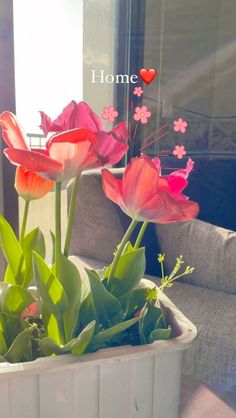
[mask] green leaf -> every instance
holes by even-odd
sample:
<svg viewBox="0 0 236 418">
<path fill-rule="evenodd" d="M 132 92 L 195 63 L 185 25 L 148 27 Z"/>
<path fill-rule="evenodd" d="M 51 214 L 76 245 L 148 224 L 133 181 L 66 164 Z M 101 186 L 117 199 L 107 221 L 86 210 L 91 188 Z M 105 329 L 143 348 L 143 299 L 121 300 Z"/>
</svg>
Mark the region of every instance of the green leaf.
<svg viewBox="0 0 236 418">
<path fill-rule="evenodd" d="M 79 314 L 81 298 L 81 280 L 79 272 L 75 265 L 69 260 L 65 256 L 61 255 L 61 276 L 59 280 L 62 285 L 66 295 L 69 302 L 68 307 L 65 311 L 63 317 L 64 326 L 66 341 L 70 341 L 74 334 L 75 327 L 77 323 Z"/>
<path fill-rule="evenodd" d="M 4 335 L 6 342 L 7 346 L 10 347 L 13 342 L 19 333 L 20 333 L 26 328 L 26 324 L 24 320 L 18 317 L 8 316 L 6 313 L 5 317 L 6 319 L 5 324 L 5 328 Z"/>
<path fill-rule="evenodd" d="M 23 278 L 22 272 L 24 269 L 24 259 L 22 249 L 17 239 L 13 230 L 10 225 L 2 215 L 0 215 L 0 246 L 12 272 L 12 277 L 16 281 L 12 284 L 22 284 Z"/>
<path fill-rule="evenodd" d="M 24 309 L 30 305 L 35 301 L 33 297 L 29 291 L 18 285 L 9 285 L 9 286 L 6 290 L 1 293 L 0 300 L 1 305 L 3 312 L 12 315 L 19 315 Z"/>
<path fill-rule="evenodd" d="M 7 345 L 3 334 L 0 331 L 0 355 L 4 355 L 2 354 L 6 353 L 7 349 Z"/>
<path fill-rule="evenodd" d="M 133 251 L 134 248 L 131 242 L 129 240 L 125 245 L 123 250 L 122 253 L 123 254 L 128 252 Z"/>
<path fill-rule="evenodd" d="M 127 315 L 129 310 L 129 299 L 128 295 L 126 295 L 124 296 L 119 298 L 119 301 L 122 307 L 123 312 L 124 316 L 125 319 Z"/>
<path fill-rule="evenodd" d="M 77 338 L 72 339 L 71 341 L 64 345 L 60 345 L 58 344 L 50 338 L 46 337 L 40 340 L 39 345 L 41 352 L 46 356 L 54 354 L 61 355 L 59 354 L 72 353 L 78 355 L 84 353 L 90 342 L 93 336 L 96 324 L 94 320 L 87 325 L 87 326 L 80 334 Z"/>
<path fill-rule="evenodd" d="M 55 235 L 50 229 L 50 233 L 52 244 L 52 266 L 55 262 Z"/>
<path fill-rule="evenodd" d="M 10 284 L 0 281 L 0 299 L 2 295 L 10 286 Z"/>
<path fill-rule="evenodd" d="M 9 264 L 8 264 L 5 271 L 4 278 L 4 282 L 8 284 L 17 284 L 16 279 L 13 274 Z M 23 282 L 23 277 L 22 280 Z"/>
<path fill-rule="evenodd" d="M 40 350 L 44 355 L 45 356 L 50 356 L 54 354 L 58 355 L 60 354 L 64 354 L 63 347 L 65 347 L 61 345 L 56 342 L 51 338 L 49 337 L 44 337 L 46 338 L 42 338 L 39 342 L 39 346 Z"/>
<path fill-rule="evenodd" d="M 30 348 L 30 343 L 31 337 L 33 330 L 33 328 L 27 328 L 17 335 L 11 346 L 7 352 L 5 353 L 4 358 L 8 361 L 13 363 L 20 362 L 25 355 L 29 352 Z"/>
<path fill-rule="evenodd" d="M 91 292 L 90 287 L 90 283 L 87 275 L 83 275 L 83 277 L 81 281 L 81 303 L 86 299 Z"/>
<path fill-rule="evenodd" d="M 130 241 L 128 241 L 125 245 L 123 250 L 122 253 L 123 254 L 127 253 L 128 252 L 133 250 L 134 248 Z M 110 276 L 109 275 L 112 265 L 112 263 L 110 263 L 106 268 L 103 275 L 104 279 L 106 279 Z"/>
<path fill-rule="evenodd" d="M 128 253 L 128 252 L 133 250 L 134 248 L 130 241 L 127 241 L 123 249 L 122 254 Z M 109 275 L 111 269 L 112 263 L 107 266 L 103 275 L 105 280 L 106 279 L 107 279 Z"/>
<path fill-rule="evenodd" d="M 96 325 L 96 321 L 91 321 L 81 332 L 77 338 L 75 339 L 74 340 L 73 346 L 71 346 L 71 351 L 73 354 L 80 355 L 85 352 L 90 343 L 91 340 L 94 334 Z M 77 342 L 75 341 L 76 339 L 77 341 Z"/>
<path fill-rule="evenodd" d="M 0 332 L 3 333 L 5 332 L 5 325 L 6 323 L 5 316 L 1 311 L 0 313 Z"/>
<path fill-rule="evenodd" d="M 92 297 L 91 292 L 90 292 L 80 305 L 79 320 L 76 328 L 77 330 L 81 330 L 85 327 L 86 327 L 88 323 L 95 319 L 95 315 L 92 301 Z"/>
<path fill-rule="evenodd" d="M 149 302 L 147 302 L 142 310 L 140 318 L 140 324 L 139 329 L 141 342 L 145 344 L 149 341 L 148 340 L 150 334 L 154 329 L 155 331 L 156 324 L 159 318 L 162 314 L 162 310 Z"/>
<path fill-rule="evenodd" d="M 170 327 L 167 328 L 169 329 L 156 329 L 151 332 L 148 338 L 148 342 L 151 343 L 156 340 L 167 340 L 171 338 L 172 334 L 172 328 Z"/>
<path fill-rule="evenodd" d="M 113 277 L 109 281 L 108 285 L 108 289 L 111 293 L 117 297 L 120 297 L 126 295 L 136 287 L 144 275 L 146 262 L 145 259 L 145 249 L 143 246 L 142 248 L 134 249 L 122 255 L 121 256 L 118 263 Z"/>
<path fill-rule="evenodd" d="M 61 339 L 60 328 L 57 318 L 52 314 L 49 311 L 46 307 L 45 304 L 42 304 L 42 320 L 46 330 L 47 330 L 47 333 L 48 337 L 52 338 L 55 342 L 59 344 L 61 343 Z"/>
<path fill-rule="evenodd" d="M 129 328 L 139 321 L 139 318 L 132 318 L 132 319 L 120 323 L 103 331 L 102 331 L 95 335 L 96 336 L 92 339 L 91 344 L 92 349 L 96 349 L 96 347 L 102 344 L 108 339 L 114 336 L 115 335 L 120 333 L 125 330 Z"/>
<path fill-rule="evenodd" d="M 137 287 L 137 288 L 132 291 L 134 292 L 130 292 L 127 296 L 129 304 L 129 308 L 127 313 L 127 317 L 133 317 L 136 312 L 140 310 L 144 307 L 146 301 L 145 299 L 147 292 L 147 288 L 142 288 Z"/>
<path fill-rule="evenodd" d="M 25 263 L 26 267 L 24 276 L 24 280 L 22 285 L 27 288 L 31 282 L 33 278 L 32 254 L 33 250 L 37 252 L 42 258 L 45 258 L 45 253 L 46 253 L 44 236 L 43 235 L 39 228 L 36 228 L 30 232 L 25 236 L 23 241 L 22 244 L 22 248 L 25 259 Z"/>
<path fill-rule="evenodd" d="M 92 270 L 85 269 L 88 275 L 90 284 L 92 298 L 92 302 L 95 316 L 97 323 L 102 325 L 102 327 L 106 328 L 116 323 L 121 321 L 123 318 L 123 314 L 121 305 L 119 301 L 110 293 L 106 289 L 103 284 L 100 277 L 96 271 Z"/>
<path fill-rule="evenodd" d="M 43 302 L 47 308 L 57 319 L 61 319 L 65 311 L 68 307 L 68 301 L 63 287 L 60 282 L 55 276 L 41 256 L 34 251 L 33 252 L 33 257 L 34 275 L 37 286 L 38 289 Z"/>
<path fill-rule="evenodd" d="M 157 321 L 155 325 L 155 329 L 164 328 L 162 329 L 167 328 L 167 326 L 163 313 L 162 313 L 157 320 Z"/>
<path fill-rule="evenodd" d="M 26 235 L 25 236 L 23 240 L 22 247 L 24 253 L 28 253 L 30 251 L 35 251 L 43 258 L 45 258 L 46 252 L 45 240 L 43 234 L 39 228 L 37 227 L 31 231 Z"/>
</svg>

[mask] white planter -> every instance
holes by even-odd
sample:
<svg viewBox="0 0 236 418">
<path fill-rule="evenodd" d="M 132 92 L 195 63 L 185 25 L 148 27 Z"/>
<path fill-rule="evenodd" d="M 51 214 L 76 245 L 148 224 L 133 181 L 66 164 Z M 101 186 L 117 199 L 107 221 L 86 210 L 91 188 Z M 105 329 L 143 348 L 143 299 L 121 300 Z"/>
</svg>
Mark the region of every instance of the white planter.
<svg viewBox="0 0 236 418">
<path fill-rule="evenodd" d="M 133 347 L 127 346 L 101 350 L 95 353 L 77 357 L 69 355 L 39 359 L 33 362 L 14 364 L 0 363 L 0 418 L 178 418 L 178 411 L 183 350 L 190 346 L 196 335 L 196 327 L 164 296 L 163 304 L 174 329 L 174 336 L 171 340 L 154 342 L 153 344 Z"/>
</svg>

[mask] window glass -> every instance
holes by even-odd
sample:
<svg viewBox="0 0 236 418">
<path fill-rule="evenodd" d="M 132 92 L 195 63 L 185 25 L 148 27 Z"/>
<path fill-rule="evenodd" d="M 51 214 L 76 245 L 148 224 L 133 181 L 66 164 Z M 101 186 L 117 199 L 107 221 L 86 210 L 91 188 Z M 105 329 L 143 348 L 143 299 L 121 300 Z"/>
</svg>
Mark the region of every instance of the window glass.
<svg viewBox="0 0 236 418">
<path fill-rule="evenodd" d="M 14 0 L 14 27 L 15 61 L 16 103 L 16 112 L 18 119 L 26 131 L 31 148 L 43 148 L 46 141 L 42 131 L 39 127 L 40 123 L 39 111 L 45 111 L 53 120 L 57 117 L 65 106 L 72 100 L 79 101 L 83 99 L 83 0 L 75 0 L 49 1 Z M 47 256 L 50 260 L 52 249 L 50 230 L 54 222 L 54 190 L 43 198 L 31 202 L 28 220 L 27 229 L 30 230 L 37 226 L 40 227 L 45 236 L 47 247 Z M 67 205 L 65 184 L 63 184 L 62 199 L 62 217 L 66 218 Z M 24 201 L 19 197 L 19 220 L 20 226 L 23 217 Z M 62 239 L 65 235 L 65 223 L 62 223 Z"/>
<path fill-rule="evenodd" d="M 143 94 L 139 97 L 135 96 L 130 88 L 130 122 L 132 126 L 132 136 L 131 155 L 138 155 L 142 152 L 154 157 L 161 156 L 167 174 L 174 167 L 185 166 L 189 157 L 195 160 L 194 170 L 188 190 L 190 197 L 200 202 L 201 209 L 200 218 L 219 225 L 234 229 L 236 228 L 236 219 L 234 214 L 236 190 L 236 176 L 235 161 L 236 151 L 235 120 L 236 98 L 235 94 L 236 80 L 235 65 L 236 61 L 235 44 L 235 2 L 231 0 L 201 0 L 197 2 L 193 0 L 146 0 L 142 20 L 138 25 L 132 22 L 132 26 L 135 30 L 131 39 L 131 68 L 137 63 L 137 44 L 139 53 L 138 69 L 156 69 L 158 75 L 149 85 L 142 83 Z M 145 106 L 145 112 L 149 112 L 143 120 L 134 121 L 134 109 Z M 136 49 L 136 53 L 132 56 L 132 47 Z"/>
<path fill-rule="evenodd" d="M 156 141 L 155 145 L 148 147 L 147 152 L 151 154 L 164 149 L 167 143 L 170 147 L 170 152 L 180 140 L 190 152 L 231 153 L 235 151 L 234 128 L 236 100 L 232 86 L 236 86 L 235 63 L 236 59 L 235 46 L 234 2 L 230 0 L 203 1 L 197 2 L 180 0 L 172 1 L 146 0 L 143 60 L 143 68 L 157 68 L 158 76 L 149 86 L 145 86 L 142 101 L 146 103 L 152 112 L 152 117 L 149 123 L 143 126 L 142 142 L 145 135 L 168 122 L 170 133 L 165 140 Z M 184 135 L 178 132 L 173 131 L 171 123 L 178 117 L 184 118 L 190 124 Z"/>
</svg>

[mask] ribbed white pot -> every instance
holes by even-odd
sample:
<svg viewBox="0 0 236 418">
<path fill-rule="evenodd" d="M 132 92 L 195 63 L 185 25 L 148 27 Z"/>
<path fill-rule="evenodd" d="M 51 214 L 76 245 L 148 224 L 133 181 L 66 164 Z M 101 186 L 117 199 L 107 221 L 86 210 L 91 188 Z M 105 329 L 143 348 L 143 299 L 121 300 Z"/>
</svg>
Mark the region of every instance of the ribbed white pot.
<svg viewBox="0 0 236 418">
<path fill-rule="evenodd" d="M 87 354 L 79 357 L 68 355 L 44 358 L 31 362 L 14 364 L 0 363 L 0 418 L 178 418 L 178 412 L 181 376 L 181 370 L 183 350 L 189 347 L 196 335 L 196 327 L 164 296 L 163 303 L 168 317 L 174 329 L 174 339 L 163 341 L 157 341 L 152 344 L 134 347 L 128 346 L 101 350 L 92 354 Z"/>
</svg>

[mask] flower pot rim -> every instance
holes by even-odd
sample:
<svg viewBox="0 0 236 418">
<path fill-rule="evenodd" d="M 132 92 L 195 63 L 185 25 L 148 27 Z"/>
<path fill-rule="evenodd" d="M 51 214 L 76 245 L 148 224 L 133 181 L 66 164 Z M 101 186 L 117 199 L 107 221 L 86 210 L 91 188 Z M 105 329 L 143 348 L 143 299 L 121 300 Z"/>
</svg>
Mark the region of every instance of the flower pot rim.
<svg viewBox="0 0 236 418">
<path fill-rule="evenodd" d="M 82 367 L 94 364 L 103 364 L 103 363 L 126 360 L 129 358 L 139 358 L 147 356 L 151 356 L 160 353 L 169 353 L 184 350 L 190 346 L 197 335 L 197 330 L 193 323 L 171 302 L 169 298 L 163 294 L 160 299 L 166 314 L 173 328 L 173 332 L 174 336 L 168 340 L 158 340 L 150 344 L 135 346 L 128 345 L 116 347 L 101 349 L 96 352 L 77 356 L 69 354 L 39 358 L 33 361 L 21 363 L 7 363 L 9 362 L 0 363 L 0 376 L 4 376 L 7 374 L 37 374 L 41 371 L 45 371 L 52 372 L 56 370 L 60 370 L 78 367 Z M 143 283 L 153 285 L 155 283 L 147 279 L 143 279 Z"/>
</svg>

